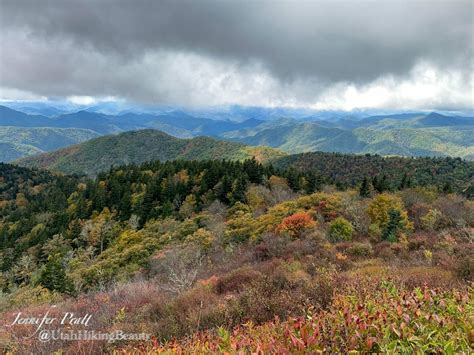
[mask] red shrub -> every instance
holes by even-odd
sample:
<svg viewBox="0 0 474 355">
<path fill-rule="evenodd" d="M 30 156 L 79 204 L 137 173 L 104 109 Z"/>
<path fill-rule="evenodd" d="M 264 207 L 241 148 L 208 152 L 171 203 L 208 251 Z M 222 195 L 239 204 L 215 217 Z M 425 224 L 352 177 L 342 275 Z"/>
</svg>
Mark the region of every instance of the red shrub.
<svg viewBox="0 0 474 355">
<path fill-rule="evenodd" d="M 283 219 L 281 223 L 276 228 L 277 232 L 285 234 L 285 233 L 290 235 L 294 237 L 299 235 L 303 230 L 315 227 L 316 223 L 310 215 L 309 213 L 304 212 L 300 212 L 289 216 Z"/>
</svg>

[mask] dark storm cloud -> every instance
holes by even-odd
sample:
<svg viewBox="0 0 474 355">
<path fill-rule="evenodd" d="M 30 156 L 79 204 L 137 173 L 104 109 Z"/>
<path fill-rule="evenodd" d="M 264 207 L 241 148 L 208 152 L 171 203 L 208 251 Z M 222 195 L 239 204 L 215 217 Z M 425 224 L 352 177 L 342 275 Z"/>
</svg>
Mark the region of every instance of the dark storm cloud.
<svg viewBox="0 0 474 355">
<path fill-rule="evenodd" d="M 88 62 L 87 53 L 101 58 L 104 63 L 97 65 L 98 70 L 111 69 L 129 71 L 129 87 L 136 87 L 139 92 L 157 88 L 155 84 L 147 83 L 147 77 L 135 77 L 137 83 L 133 83 L 133 76 L 139 74 L 133 64 L 141 61 L 146 55 L 165 51 L 194 54 L 244 67 L 257 62 L 280 83 L 285 84 L 304 79 L 317 80 L 319 85 L 340 82 L 366 83 L 386 74 L 407 75 L 416 63 L 423 60 L 440 67 L 468 70 L 472 56 L 472 5 L 470 1 L 297 1 L 278 2 L 262 1 L 166 1 L 126 0 L 54 1 L 1 0 L 0 26 L 4 42 L 10 41 L 10 47 L 2 50 L 0 61 L 2 76 L 9 77 L 8 86 L 15 86 L 15 82 L 31 82 L 32 77 L 21 78 L 23 71 L 32 74 L 38 70 L 49 75 L 35 74 L 45 81 L 78 80 L 77 83 L 52 83 L 52 87 L 71 86 L 79 95 L 88 92 L 127 96 L 126 89 L 116 87 L 120 79 L 97 83 L 93 79 L 75 78 L 75 73 L 80 77 L 84 67 L 93 78 L 95 64 Z M 26 52 L 32 48 L 37 55 L 26 68 L 17 62 L 22 50 Z M 24 48 L 22 35 L 35 43 Z M 15 71 L 16 79 L 6 74 L 8 67 Z M 64 53 L 66 47 L 77 53 Z"/>
</svg>

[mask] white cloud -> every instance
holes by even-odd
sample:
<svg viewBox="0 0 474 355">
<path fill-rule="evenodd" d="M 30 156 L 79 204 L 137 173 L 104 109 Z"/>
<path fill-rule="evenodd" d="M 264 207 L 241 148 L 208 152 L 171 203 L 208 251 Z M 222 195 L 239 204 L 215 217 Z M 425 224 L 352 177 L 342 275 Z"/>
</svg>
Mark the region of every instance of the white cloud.
<svg viewBox="0 0 474 355">
<path fill-rule="evenodd" d="M 87 105 L 100 101 L 126 100 L 135 102 L 184 105 L 207 106 L 233 104 L 267 106 L 306 107 L 324 110 L 349 110 L 362 108 L 413 109 L 442 109 L 446 108 L 473 109 L 473 75 L 471 71 L 457 67 L 450 68 L 437 66 L 427 61 L 419 61 L 407 75 L 385 74 L 370 82 L 359 84 L 350 81 L 334 82 L 324 82 L 314 76 L 300 77 L 283 80 L 274 75 L 263 62 L 256 60 L 239 61 L 235 59 L 213 57 L 188 51 L 150 50 L 142 55 L 127 59 L 120 59 L 106 52 L 98 52 L 86 47 L 77 46 L 70 41 L 39 40 L 18 32 L 3 33 L 3 48 L 12 54 L 21 42 L 21 57 L 5 57 L 1 75 L 2 84 L 7 88 L 0 89 L 0 98 L 7 99 L 40 100 L 49 97 L 66 97 L 71 103 Z M 34 58 L 41 70 L 32 67 L 30 58 Z M 56 62 L 51 59 L 50 47 L 55 49 Z"/>
<path fill-rule="evenodd" d="M 444 70 L 436 67 L 426 62 L 419 62 L 411 71 L 407 77 L 384 76 L 368 84 L 359 86 L 349 83 L 340 83 L 333 86 L 321 94 L 312 107 L 318 109 L 339 109 L 350 110 L 364 108 L 413 109 L 426 109 L 453 108 L 474 109 L 474 75 L 470 72 L 463 72 L 459 70 Z"/>
<path fill-rule="evenodd" d="M 0 86 L 0 101 L 21 100 L 36 100 L 40 101 L 48 99 L 47 98 L 47 97 L 39 95 L 36 94 L 31 92 L 22 90 Z"/>
<path fill-rule="evenodd" d="M 95 98 L 90 96 L 70 96 L 66 98 L 69 101 L 74 104 L 83 105 L 90 105 L 95 103 L 99 101 Z"/>
</svg>

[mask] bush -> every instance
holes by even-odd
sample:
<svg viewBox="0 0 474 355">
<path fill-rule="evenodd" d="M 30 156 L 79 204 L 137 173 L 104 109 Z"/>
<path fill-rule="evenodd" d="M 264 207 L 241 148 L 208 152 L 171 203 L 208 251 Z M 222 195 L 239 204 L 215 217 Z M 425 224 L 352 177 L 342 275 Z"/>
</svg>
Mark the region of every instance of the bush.
<svg viewBox="0 0 474 355">
<path fill-rule="evenodd" d="M 347 254 L 351 255 L 352 256 L 363 257 L 367 257 L 372 255 L 373 254 L 373 250 L 371 245 L 367 243 L 355 243 L 346 250 Z"/>
<path fill-rule="evenodd" d="M 371 223 L 378 226 L 382 229 L 384 229 L 394 217 L 394 213 L 397 213 L 401 222 L 405 225 L 407 229 L 411 229 L 413 225 L 409 222 L 407 213 L 404 208 L 402 202 L 400 198 L 394 195 L 384 193 L 375 197 L 371 202 L 368 207 L 367 212 L 371 220 Z"/>
<path fill-rule="evenodd" d="M 20 288 L 15 292 L 9 295 L 10 304 L 14 306 L 22 306 L 42 304 L 53 303 L 58 302 L 62 300 L 62 296 L 58 293 L 53 291 L 53 292 L 44 287 L 40 286 L 34 287 L 24 287 Z"/>
<path fill-rule="evenodd" d="M 316 223 L 308 212 L 298 212 L 284 218 L 281 223 L 277 227 L 277 231 L 283 234 L 287 234 L 293 237 L 296 237 L 300 235 L 300 233 L 306 229 L 314 228 L 316 225 Z"/>
<path fill-rule="evenodd" d="M 221 277 L 217 282 L 215 288 L 217 293 L 221 294 L 226 293 L 238 291 L 242 290 L 246 286 L 250 283 L 261 278 L 262 274 L 259 272 L 249 267 L 244 267 L 235 271 L 228 275 Z"/>
<path fill-rule="evenodd" d="M 442 217 L 442 215 L 440 211 L 436 209 L 431 209 L 419 220 L 421 220 L 421 224 L 422 228 L 429 231 L 433 231 L 438 229 L 439 223 Z"/>
<path fill-rule="evenodd" d="M 339 217 L 331 222 L 329 230 L 329 236 L 331 241 L 333 242 L 348 241 L 352 240 L 352 235 L 354 231 L 352 224 L 343 217 Z"/>
<path fill-rule="evenodd" d="M 455 268 L 456 274 L 460 279 L 462 279 L 468 281 L 474 281 L 474 259 L 471 257 L 467 256 L 462 258 L 457 262 L 456 269 Z"/>
</svg>

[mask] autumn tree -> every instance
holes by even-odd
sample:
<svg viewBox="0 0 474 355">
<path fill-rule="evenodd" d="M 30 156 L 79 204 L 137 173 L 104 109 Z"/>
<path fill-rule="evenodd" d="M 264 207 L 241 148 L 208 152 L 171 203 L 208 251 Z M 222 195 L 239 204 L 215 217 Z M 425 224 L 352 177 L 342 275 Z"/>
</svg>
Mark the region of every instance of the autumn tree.
<svg viewBox="0 0 474 355">
<path fill-rule="evenodd" d="M 282 234 L 287 234 L 293 237 L 299 236 L 304 230 L 316 227 L 316 223 L 308 212 L 298 212 L 284 218 L 281 223 L 277 226 L 276 231 Z"/>
</svg>

